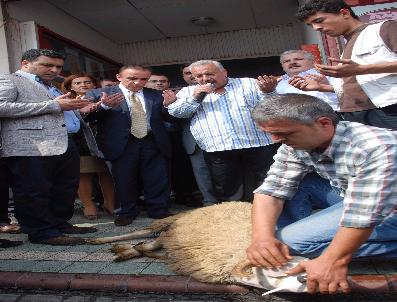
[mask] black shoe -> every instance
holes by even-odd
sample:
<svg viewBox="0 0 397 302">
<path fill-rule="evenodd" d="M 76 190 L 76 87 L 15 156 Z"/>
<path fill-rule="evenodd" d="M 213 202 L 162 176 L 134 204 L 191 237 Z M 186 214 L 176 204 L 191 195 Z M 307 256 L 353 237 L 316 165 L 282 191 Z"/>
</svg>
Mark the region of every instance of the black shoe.
<svg viewBox="0 0 397 302">
<path fill-rule="evenodd" d="M 163 212 L 155 213 L 151 213 L 149 214 L 148 212 L 148 217 L 155 219 L 162 219 L 173 215 L 173 214 L 167 211 Z"/>
<path fill-rule="evenodd" d="M 136 217 L 119 216 L 115 218 L 114 223 L 117 226 L 123 226 L 130 225 L 133 221 L 135 218 Z"/>
<path fill-rule="evenodd" d="M 37 241 L 29 241 L 36 244 L 58 245 L 63 246 L 69 246 L 85 244 L 86 242 L 87 241 L 83 238 L 72 237 L 64 236 L 57 236 L 59 237 L 55 237 L 43 240 Z"/>
<path fill-rule="evenodd" d="M 65 234 L 81 234 L 94 233 L 98 231 L 96 228 L 90 227 L 84 227 L 70 226 L 68 227 L 67 227 L 60 229 L 61 232 Z"/>
<path fill-rule="evenodd" d="M 4 239 L 0 239 L 0 248 L 8 248 L 18 246 L 22 244 L 24 243 L 21 241 L 12 241 Z"/>
</svg>

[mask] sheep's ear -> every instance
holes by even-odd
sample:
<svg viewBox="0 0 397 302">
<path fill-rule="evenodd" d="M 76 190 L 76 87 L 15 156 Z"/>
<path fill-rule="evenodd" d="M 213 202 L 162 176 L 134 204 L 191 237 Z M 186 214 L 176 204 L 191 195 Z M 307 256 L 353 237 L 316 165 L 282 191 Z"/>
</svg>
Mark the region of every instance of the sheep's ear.
<svg viewBox="0 0 397 302">
<path fill-rule="evenodd" d="M 255 265 L 251 264 L 249 260 L 244 260 L 240 262 L 232 269 L 231 275 L 232 277 L 241 278 L 247 278 L 251 276 L 252 274 L 252 269 L 254 266 Z"/>
</svg>

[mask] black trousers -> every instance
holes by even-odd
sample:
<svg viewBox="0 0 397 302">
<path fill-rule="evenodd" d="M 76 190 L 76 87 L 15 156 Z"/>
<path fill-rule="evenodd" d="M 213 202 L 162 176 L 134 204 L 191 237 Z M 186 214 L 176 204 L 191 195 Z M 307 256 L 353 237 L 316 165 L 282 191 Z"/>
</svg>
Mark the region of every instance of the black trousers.
<svg viewBox="0 0 397 302">
<path fill-rule="evenodd" d="M 136 217 L 138 214 L 137 202 L 140 191 L 140 184 L 143 188 L 146 210 L 149 216 L 155 216 L 168 212 L 170 191 L 166 168 L 166 160 L 158 147 L 152 134 L 149 133 L 146 137 L 139 139 L 130 135 L 126 146 L 121 156 L 112 161 L 112 174 L 115 185 L 116 199 L 119 204 L 121 209 L 119 216 Z"/>
<path fill-rule="evenodd" d="M 393 130 L 397 130 L 397 103 L 392 105 L 381 108 L 366 110 L 355 112 L 342 112 L 343 119 L 347 121 L 356 122 L 364 124 L 381 128 L 385 128 Z"/>
<path fill-rule="evenodd" d="M 11 185 L 14 196 L 15 211 L 15 215 L 19 222 L 24 233 L 28 234 L 30 241 L 38 241 L 62 235 L 59 229 L 69 226 L 68 220 L 72 218 L 74 210 L 74 203 L 79 182 L 79 153 L 72 139 L 69 138 L 68 147 L 66 152 L 60 155 L 50 156 L 30 156 L 12 157 L 6 158 L 6 162 L 11 174 Z"/>
<path fill-rule="evenodd" d="M 204 152 L 204 157 L 209 169 L 213 184 L 217 200 L 222 201 L 239 200 L 248 201 L 252 201 L 253 197 L 253 191 L 263 182 L 270 167 L 273 162 L 273 157 L 277 151 L 279 144 L 273 144 L 267 146 L 252 148 L 213 152 Z"/>
<path fill-rule="evenodd" d="M 11 221 L 8 216 L 9 193 L 10 183 L 10 174 L 5 162 L 5 158 L 1 158 L 0 161 L 0 224 L 5 223 L 10 223 Z"/>
</svg>

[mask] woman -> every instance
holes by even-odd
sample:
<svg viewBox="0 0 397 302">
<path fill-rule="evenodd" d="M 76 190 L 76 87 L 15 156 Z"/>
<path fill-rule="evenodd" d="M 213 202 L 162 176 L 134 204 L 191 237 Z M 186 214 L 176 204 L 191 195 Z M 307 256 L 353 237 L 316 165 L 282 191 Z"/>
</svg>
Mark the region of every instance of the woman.
<svg viewBox="0 0 397 302">
<path fill-rule="evenodd" d="M 98 157 L 102 157 L 99 151 L 89 150 L 85 138 L 84 131 L 80 129 L 76 140 L 79 147 L 80 155 L 80 181 L 78 191 L 78 195 L 84 206 L 84 215 L 87 219 L 94 220 L 98 218 L 96 206 L 92 199 L 93 189 L 93 185 L 92 176 L 96 173 L 98 173 L 99 182 L 104 199 L 104 203 L 103 207 L 104 211 L 112 215 L 114 210 L 115 196 L 113 181 L 104 160 Z M 77 74 L 73 74 L 66 78 L 62 85 L 62 91 L 65 93 L 71 92 L 70 98 L 84 98 L 85 94 L 90 90 L 96 88 L 98 82 L 92 76 L 84 73 L 79 73 Z M 87 126 L 86 128 L 90 130 Z"/>
</svg>

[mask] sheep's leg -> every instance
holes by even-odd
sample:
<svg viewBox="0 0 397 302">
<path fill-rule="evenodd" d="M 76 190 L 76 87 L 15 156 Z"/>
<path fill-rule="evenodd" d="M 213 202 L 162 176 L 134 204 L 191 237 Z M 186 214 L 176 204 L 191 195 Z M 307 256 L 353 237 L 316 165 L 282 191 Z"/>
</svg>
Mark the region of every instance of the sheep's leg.
<svg viewBox="0 0 397 302">
<path fill-rule="evenodd" d="M 131 244 L 115 244 L 111 247 L 110 251 L 114 253 L 117 253 L 132 249 L 133 248 L 135 247 Z"/>
<path fill-rule="evenodd" d="M 167 258 L 167 254 L 164 249 L 159 251 L 148 251 L 142 252 L 142 255 L 151 258 L 153 258 L 161 260 L 166 260 Z"/>
<path fill-rule="evenodd" d="M 93 244 L 101 244 L 114 242 L 118 241 L 122 241 L 136 239 L 145 238 L 149 238 L 158 236 L 158 232 L 154 232 L 153 230 L 145 228 L 145 229 L 136 230 L 124 235 L 109 237 L 96 238 L 88 240 L 87 241 L 88 243 Z"/>
<path fill-rule="evenodd" d="M 119 262 L 131 259 L 137 257 L 142 256 L 142 253 L 141 253 L 133 248 L 132 246 L 130 249 L 121 251 L 120 252 L 116 252 L 116 256 L 117 256 L 114 260 L 115 262 Z"/>
<path fill-rule="evenodd" d="M 133 247 L 138 251 L 144 256 L 152 258 L 161 259 L 166 259 L 166 255 L 165 251 L 155 251 L 162 248 L 162 245 L 159 239 L 148 242 L 143 242 L 138 244 Z"/>
</svg>

